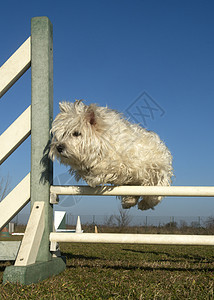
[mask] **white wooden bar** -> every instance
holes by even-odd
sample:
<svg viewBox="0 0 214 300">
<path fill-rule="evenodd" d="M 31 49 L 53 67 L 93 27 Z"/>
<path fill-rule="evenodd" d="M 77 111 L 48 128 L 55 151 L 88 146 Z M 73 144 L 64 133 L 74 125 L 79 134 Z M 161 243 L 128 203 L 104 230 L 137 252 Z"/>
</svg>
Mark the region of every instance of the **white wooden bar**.
<svg viewBox="0 0 214 300">
<path fill-rule="evenodd" d="M 183 245 L 214 245 L 214 236 L 202 235 L 177 235 L 145 234 L 127 234 L 105 233 L 84 233 L 80 234 L 74 233 L 63 233 L 52 232 L 50 235 L 50 242 L 64 242 L 87 243 L 116 243 L 145 244 L 160 244 Z"/>
<path fill-rule="evenodd" d="M 92 188 L 88 186 L 51 186 L 50 190 L 53 195 L 102 195 L 109 196 L 130 195 L 134 195 L 138 196 L 142 195 L 146 196 L 147 195 L 170 196 L 174 196 L 197 197 L 214 197 L 214 186 L 155 186 L 108 186 Z"/>
<path fill-rule="evenodd" d="M 34 204 L 26 229 L 21 245 L 16 261 L 14 265 L 17 266 L 26 266 L 35 263 L 40 245 L 40 244 L 44 230 L 45 223 L 44 220 L 44 205 L 45 205 L 43 201 L 38 201 L 34 203 Z"/>
<path fill-rule="evenodd" d="M 0 99 L 7 91 L 29 68 L 31 64 L 31 37 L 29 37 L 17 50 L 1 67 L 0 70 Z"/>
<path fill-rule="evenodd" d="M 0 203 L 0 210 L 1 214 L 0 223 L 0 230 L 21 210 L 30 200 L 30 173 L 9 193 Z"/>
<path fill-rule="evenodd" d="M 29 106 L 8 128 L 4 131 L 0 137 L 0 165 L 11 155 L 30 134 L 31 130 L 31 106 Z"/>
</svg>

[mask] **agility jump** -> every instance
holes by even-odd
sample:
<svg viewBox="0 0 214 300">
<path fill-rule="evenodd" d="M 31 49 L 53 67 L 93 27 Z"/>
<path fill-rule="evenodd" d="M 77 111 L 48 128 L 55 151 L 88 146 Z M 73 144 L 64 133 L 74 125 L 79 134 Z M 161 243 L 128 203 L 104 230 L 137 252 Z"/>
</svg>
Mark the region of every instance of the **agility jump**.
<svg viewBox="0 0 214 300">
<path fill-rule="evenodd" d="M 36 17 L 31 20 L 31 36 L 0 69 L 0 98 L 22 75 L 31 65 L 32 91 L 31 105 L 0 137 L 0 163 L 3 163 L 8 156 L 31 134 L 31 171 L 0 204 L 0 230 L 31 200 L 31 213 L 21 245 L 14 266 L 6 267 L 2 281 L 26 284 L 35 283 L 62 272 L 67 267 L 62 257 L 55 255 L 56 242 L 62 241 L 69 242 L 138 243 L 147 244 L 171 244 L 214 245 L 214 236 L 150 235 L 117 234 L 57 233 L 53 233 L 53 203 L 57 203 L 57 195 L 63 194 L 101 195 L 140 196 L 199 196 L 214 197 L 214 187 L 144 186 L 119 186 L 113 187 L 107 186 L 94 188 L 77 186 L 69 187 L 53 186 L 53 168 L 52 163 L 48 156 L 49 147 L 51 139 L 50 132 L 53 118 L 53 26 L 47 17 Z"/>
</svg>

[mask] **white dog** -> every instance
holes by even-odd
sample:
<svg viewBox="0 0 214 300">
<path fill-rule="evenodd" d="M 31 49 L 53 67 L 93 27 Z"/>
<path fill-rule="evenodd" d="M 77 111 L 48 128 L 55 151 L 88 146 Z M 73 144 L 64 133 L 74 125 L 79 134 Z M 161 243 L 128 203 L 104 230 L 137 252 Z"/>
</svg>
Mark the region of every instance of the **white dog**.
<svg viewBox="0 0 214 300">
<path fill-rule="evenodd" d="M 51 131 L 53 135 L 49 154 L 52 159 L 59 158 L 60 162 L 71 167 L 70 172 L 73 173 L 78 181 L 81 177 L 92 187 L 109 183 L 115 185 L 140 185 L 147 186 L 162 185 L 166 186 L 170 185 L 173 173 L 172 168 L 172 157 L 168 149 L 156 133 L 147 130 L 122 118 L 121 114 L 106 107 L 99 107 L 94 104 L 86 105 L 81 100 L 77 100 L 73 103 L 65 102 L 60 103 L 60 111 L 53 123 Z M 123 196 L 122 199 L 122 208 L 129 208 L 137 204 L 139 209 L 144 210 L 152 208 L 160 202 L 163 197 L 157 196 Z"/>
</svg>

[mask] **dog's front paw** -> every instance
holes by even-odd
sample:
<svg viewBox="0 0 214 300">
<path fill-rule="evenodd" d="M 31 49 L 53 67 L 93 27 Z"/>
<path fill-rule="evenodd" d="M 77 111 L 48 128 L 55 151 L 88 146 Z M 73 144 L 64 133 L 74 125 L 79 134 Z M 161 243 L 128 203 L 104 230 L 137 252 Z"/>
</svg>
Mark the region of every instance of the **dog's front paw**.
<svg viewBox="0 0 214 300">
<path fill-rule="evenodd" d="M 159 196 L 145 196 L 138 204 L 138 209 L 143 210 L 154 209 L 154 205 L 155 206 L 161 201 L 163 197 Z"/>
<path fill-rule="evenodd" d="M 129 209 L 131 207 L 136 205 L 138 201 L 139 197 L 137 196 L 126 196 L 122 197 L 122 202 L 121 200 L 122 208 L 125 209 Z"/>
</svg>

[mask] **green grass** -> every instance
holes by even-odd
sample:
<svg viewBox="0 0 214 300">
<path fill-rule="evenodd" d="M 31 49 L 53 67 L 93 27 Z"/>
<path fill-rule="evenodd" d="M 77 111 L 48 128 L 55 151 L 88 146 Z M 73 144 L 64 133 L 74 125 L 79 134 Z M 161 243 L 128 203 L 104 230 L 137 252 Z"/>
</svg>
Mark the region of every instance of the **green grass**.
<svg viewBox="0 0 214 300">
<path fill-rule="evenodd" d="M 0 262 L 0 299 L 112 299 L 204 299 L 213 299 L 214 272 L 214 258 L 213 247 L 203 246 L 177 246 L 145 245 L 137 245 L 89 244 L 79 244 L 61 243 L 61 250 L 67 259 L 67 270 L 57 276 L 48 279 L 40 283 L 27 286 L 10 284 L 2 285 L 3 270 L 8 263 Z"/>
</svg>

